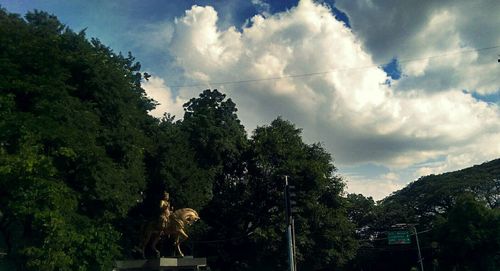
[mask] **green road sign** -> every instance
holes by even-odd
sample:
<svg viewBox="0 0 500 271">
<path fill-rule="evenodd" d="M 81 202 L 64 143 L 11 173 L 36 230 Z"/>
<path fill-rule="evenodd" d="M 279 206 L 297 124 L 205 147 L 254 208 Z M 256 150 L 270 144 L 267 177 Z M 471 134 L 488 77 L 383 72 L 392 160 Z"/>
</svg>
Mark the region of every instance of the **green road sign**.
<svg viewBox="0 0 500 271">
<path fill-rule="evenodd" d="M 388 243 L 389 245 L 398 244 L 411 244 L 410 235 L 411 234 L 407 231 L 391 231 L 389 232 L 388 233 Z"/>
</svg>

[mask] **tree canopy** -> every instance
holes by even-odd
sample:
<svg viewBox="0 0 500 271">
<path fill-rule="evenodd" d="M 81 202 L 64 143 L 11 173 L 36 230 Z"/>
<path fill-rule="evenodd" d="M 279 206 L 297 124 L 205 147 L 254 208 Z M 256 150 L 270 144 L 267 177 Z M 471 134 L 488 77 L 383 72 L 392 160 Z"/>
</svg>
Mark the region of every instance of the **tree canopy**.
<svg viewBox="0 0 500 271">
<path fill-rule="evenodd" d="M 95 39 L 88 41 L 83 32 L 76 33 L 62 25 L 55 17 L 43 12 L 28 13 L 24 20 L 3 10 L 0 13 L 0 74 L 0 132 L 0 187 L 1 229 L 9 258 L 19 266 L 31 270 L 87 270 L 99 265 L 102 270 L 109 270 L 115 257 L 119 256 L 122 248 L 118 244 L 122 234 L 113 226 L 117 221 L 126 217 L 130 208 L 135 206 L 146 183 L 144 161 L 144 153 L 150 149 L 153 142 L 147 135 L 150 128 L 156 121 L 147 115 L 147 111 L 153 108 L 154 104 L 140 87 L 140 66 L 130 55 L 126 57 L 115 53 Z"/>
</svg>

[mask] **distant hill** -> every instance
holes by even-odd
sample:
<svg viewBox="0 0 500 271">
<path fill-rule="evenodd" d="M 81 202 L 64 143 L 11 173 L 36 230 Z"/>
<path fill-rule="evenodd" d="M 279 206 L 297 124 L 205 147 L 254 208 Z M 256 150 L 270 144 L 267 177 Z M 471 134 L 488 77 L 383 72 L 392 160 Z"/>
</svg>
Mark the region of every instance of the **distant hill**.
<svg viewBox="0 0 500 271">
<path fill-rule="evenodd" d="M 500 270 L 500 241 L 497 236 L 500 231 L 500 158 L 485 163 L 457 171 L 422 177 L 384 199 L 374 206 L 370 206 L 370 201 L 361 196 L 349 198 L 351 205 L 358 206 L 357 213 L 350 211 L 362 219 L 353 219 L 358 229 L 359 239 L 363 241 L 354 262 L 358 266 L 368 266 L 370 270 L 409 270 L 416 265 L 415 251 L 408 252 L 410 248 L 415 249 L 414 239 L 407 245 L 388 244 L 389 232 L 397 230 L 409 230 L 408 225 L 413 225 L 418 233 L 423 262 L 426 270 L 457 270 Z M 359 267 L 351 270 L 360 270 Z"/>
<path fill-rule="evenodd" d="M 406 209 L 413 213 L 418 215 L 420 219 L 425 219 L 425 217 L 447 212 L 454 204 L 459 196 L 466 194 L 472 194 L 475 198 L 484 202 L 487 207 L 492 208 L 500 208 L 500 159 L 496 159 L 485 163 L 457 171 L 422 177 L 406 186 L 405 188 L 395 192 L 381 201 L 381 205 L 388 207 L 391 206 Z"/>
</svg>

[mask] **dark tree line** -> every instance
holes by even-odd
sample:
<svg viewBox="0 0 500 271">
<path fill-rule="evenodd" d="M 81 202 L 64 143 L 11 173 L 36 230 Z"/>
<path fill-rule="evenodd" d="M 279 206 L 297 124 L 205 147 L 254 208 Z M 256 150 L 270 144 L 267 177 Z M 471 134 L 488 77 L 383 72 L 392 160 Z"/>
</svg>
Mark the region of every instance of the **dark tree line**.
<svg viewBox="0 0 500 271">
<path fill-rule="evenodd" d="M 170 192 L 174 208 L 191 207 L 199 211 L 202 220 L 192 227 L 185 251 L 196 256 L 207 256 L 212 270 L 286 270 L 287 262 L 283 192 L 283 176 L 288 174 L 297 191 L 298 212 L 296 216 L 298 270 L 406 270 L 415 265 L 414 251 L 405 251 L 406 247 L 389 247 L 383 237 L 387 228 L 395 222 L 417 223 L 433 230 L 422 237 L 426 259 L 439 259 L 439 270 L 495 270 L 498 266 L 498 218 L 498 160 L 480 174 L 458 173 L 444 181 L 429 180 L 440 176 L 431 176 L 415 182 L 379 203 L 360 195 L 345 195 L 343 181 L 337 174 L 331 155 L 319 144 L 306 144 L 294 124 L 280 117 L 248 134 L 238 119 L 236 105 L 218 90 L 206 90 L 184 105 L 185 113 L 181 121 L 167 114 L 160 120 L 147 115 L 157 103 L 146 96 L 140 84 L 146 79 L 132 55 L 117 54 L 96 39 L 88 40 L 84 32 L 75 32 L 61 24 L 54 16 L 38 11 L 28 13 L 24 18 L 0 9 L 0 250 L 8 254 L 0 260 L 0 268 L 11 270 L 111 270 L 114 260 L 137 257 L 136 247 L 140 240 L 141 224 L 158 215 L 158 204 L 164 190 Z M 171 245 L 166 241 L 161 246 L 164 254 L 170 253 Z M 458 248 L 459 252 L 451 254 L 449 248 Z M 465 234 L 472 237 L 466 240 L 460 238 Z M 455 255 L 469 255 L 459 259 Z"/>
</svg>

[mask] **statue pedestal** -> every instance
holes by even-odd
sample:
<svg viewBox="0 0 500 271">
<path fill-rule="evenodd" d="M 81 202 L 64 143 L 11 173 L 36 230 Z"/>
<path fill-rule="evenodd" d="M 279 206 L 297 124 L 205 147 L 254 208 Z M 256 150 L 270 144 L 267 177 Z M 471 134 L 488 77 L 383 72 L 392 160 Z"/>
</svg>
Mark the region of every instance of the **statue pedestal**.
<svg viewBox="0 0 500 271">
<path fill-rule="evenodd" d="M 163 258 L 143 260 L 132 260 L 116 261 L 116 266 L 112 271 L 147 271 L 156 270 L 160 271 L 183 270 L 208 270 L 207 267 L 206 258 L 196 258 L 187 256 L 182 258 Z"/>
</svg>

